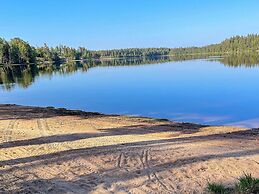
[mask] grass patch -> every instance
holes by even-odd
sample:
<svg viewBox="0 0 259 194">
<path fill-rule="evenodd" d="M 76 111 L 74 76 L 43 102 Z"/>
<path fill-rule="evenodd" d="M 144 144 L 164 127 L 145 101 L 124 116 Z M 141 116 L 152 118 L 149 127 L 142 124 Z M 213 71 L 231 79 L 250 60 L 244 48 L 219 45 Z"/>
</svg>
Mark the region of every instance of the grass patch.
<svg viewBox="0 0 259 194">
<path fill-rule="evenodd" d="M 244 176 L 239 178 L 238 181 L 238 183 L 236 183 L 235 188 L 236 193 L 241 194 L 259 194 L 259 179 L 253 178 L 251 174 L 245 174 Z"/>
<path fill-rule="evenodd" d="M 209 189 L 210 193 L 217 194 L 227 194 L 229 193 L 228 190 L 224 185 L 215 183 L 209 183 L 208 186 L 208 191 Z"/>
<path fill-rule="evenodd" d="M 250 174 L 244 174 L 244 176 L 240 177 L 235 185 L 235 187 L 233 188 L 228 188 L 221 184 L 215 183 L 209 183 L 207 189 L 211 194 L 259 194 L 259 179 L 252 177 L 252 175 Z"/>
</svg>

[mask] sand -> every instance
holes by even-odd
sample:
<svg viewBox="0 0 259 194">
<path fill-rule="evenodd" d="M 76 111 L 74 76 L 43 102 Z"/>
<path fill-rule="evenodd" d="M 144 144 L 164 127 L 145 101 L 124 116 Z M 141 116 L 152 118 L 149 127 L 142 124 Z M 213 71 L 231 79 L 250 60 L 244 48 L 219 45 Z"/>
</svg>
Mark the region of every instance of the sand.
<svg viewBox="0 0 259 194">
<path fill-rule="evenodd" d="M 228 186 L 233 185 L 237 178 L 247 172 L 259 178 L 259 130 L 234 127 L 216 126 L 206 126 L 188 123 L 180 123 L 148 118 L 142 118 L 113 115 L 106 115 L 61 109 L 28 107 L 13 105 L 0 105 L 0 193 L 100 193 L 205 193 L 208 182 L 220 182 Z"/>
</svg>

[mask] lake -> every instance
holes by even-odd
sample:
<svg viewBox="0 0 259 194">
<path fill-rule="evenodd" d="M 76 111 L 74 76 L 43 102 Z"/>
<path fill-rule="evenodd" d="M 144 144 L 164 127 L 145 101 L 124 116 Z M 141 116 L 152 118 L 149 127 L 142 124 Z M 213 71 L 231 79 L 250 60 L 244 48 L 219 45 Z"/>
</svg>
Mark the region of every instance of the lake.
<svg viewBox="0 0 259 194">
<path fill-rule="evenodd" d="M 2 68 L 1 75 L 0 103 L 6 103 L 37 106 L 47 106 L 62 107 L 70 109 L 79 109 L 87 111 L 93 111 L 105 113 L 133 115 L 161 118 L 166 118 L 171 120 L 216 125 L 232 125 L 250 127 L 259 127 L 259 109 L 257 108 L 259 104 L 259 69 L 256 62 L 243 62 L 236 59 L 220 58 L 209 58 L 211 59 L 171 60 L 117 60 L 95 63 L 96 64 L 82 63 L 65 64 L 57 67 L 26 67 L 18 66 L 14 67 Z"/>
</svg>

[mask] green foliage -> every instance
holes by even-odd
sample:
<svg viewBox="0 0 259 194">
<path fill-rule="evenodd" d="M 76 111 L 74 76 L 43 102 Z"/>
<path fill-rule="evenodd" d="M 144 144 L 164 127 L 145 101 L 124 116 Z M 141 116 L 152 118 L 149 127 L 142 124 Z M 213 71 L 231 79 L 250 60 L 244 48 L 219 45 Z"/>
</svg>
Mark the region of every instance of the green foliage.
<svg viewBox="0 0 259 194">
<path fill-rule="evenodd" d="M 222 42 L 218 44 L 214 44 L 202 47 L 198 47 L 176 48 L 142 48 L 144 49 L 139 48 L 119 49 L 111 50 L 93 51 L 93 55 L 101 57 L 108 57 L 112 58 L 117 57 L 117 58 L 124 57 L 131 57 L 135 56 L 150 57 L 161 55 L 172 55 L 176 56 L 187 55 L 201 55 L 199 54 L 208 55 L 233 54 L 241 53 L 254 52 L 259 52 L 259 35 L 255 34 L 256 35 L 241 36 L 237 36 L 227 39 Z"/>
<path fill-rule="evenodd" d="M 8 42 L 3 39 L 0 38 L 0 63 L 4 64 L 8 63 L 8 62 L 10 58 L 10 47 L 8 43 Z"/>
<path fill-rule="evenodd" d="M 82 60 L 91 58 L 92 56 L 91 52 L 85 48 L 81 47 L 80 47 L 77 49 L 65 46 L 49 47 L 45 44 L 43 45 L 45 46 L 36 48 L 37 55 L 38 61 L 42 62 L 59 63 L 66 61 L 78 60 Z"/>
<path fill-rule="evenodd" d="M 11 40 L 9 44 L 10 46 L 10 63 L 16 63 L 21 64 L 26 63 L 26 64 L 35 62 L 35 53 L 33 48 L 26 42 L 18 38 L 15 38 Z"/>
<path fill-rule="evenodd" d="M 209 183 L 208 186 L 208 191 L 213 194 L 228 194 L 229 192 L 230 191 L 226 188 L 225 187 L 224 185 L 215 183 Z"/>
<path fill-rule="evenodd" d="M 171 49 L 167 48 L 130 48 L 126 49 L 122 49 L 106 50 L 96 51 L 92 51 L 94 57 L 97 58 L 103 57 L 112 58 L 131 57 L 137 57 L 135 56 L 142 57 L 152 57 L 160 55 L 169 55 Z"/>
<path fill-rule="evenodd" d="M 159 56 L 170 56 L 179 57 L 191 55 L 194 56 L 208 55 L 206 56 L 225 55 L 230 55 L 254 53 L 258 55 L 259 49 L 259 35 L 255 34 L 256 35 L 241 36 L 237 36 L 227 39 L 222 42 L 218 44 L 214 44 L 202 47 L 174 48 L 139 48 L 117 49 L 110 50 L 90 51 L 83 47 L 73 48 L 65 46 L 50 47 L 44 43 L 44 46 L 35 48 L 31 46 L 26 42 L 18 38 L 14 38 L 8 42 L 0 38 L 0 64 L 22 63 L 25 64 L 37 62 L 44 63 L 54 63 L 58 64 L 64 62 L 75 60 L 95 59 L 106 58 L 115 58 L 136 57 L 153 58 Z"/>
<path fill-rule="evenodd" d="M 44 46 L 35 48 L 31 46 L 26 42 L 18 38 L 12 39 L 8 42 L 0 38 L 0 64 L 26 64 L 38 62 L 41 63 L 47 63 L 54 64 L 60 63 L 66 61 L 75 60 L 79 60 L 88 59 L 92 57 L 92 53 L 85 48 L 81 47 L 77 49 L 64 46 L 52 47 L 47 46 L 49 45 L 44 44 Z"/>
<path fill-rule="evenodd" d="M 245 174 L 244 176 L 239 178 L 239 182 L 237 184 L 236 182 L 235 189 L 236 193 L 241 194 L 258 194 L 259 192 L 259 179 L 253 178 L 251 174 Z"/>
<path fill-rule="evenodd" d="M 15 38 L 8 42 L 3 39 L 0 39 L 0 62 L 1 64 L 20 63 L 18 64 L 26 63 L 26 64 L 35 62 L 35 58 L 36 54 L 34 48 L 33 48 L 26 42 L 18 38 Z"/>
<path fill-rule="evenodd" d="M 236 183 L 234 188 L 226 188 L 224 185 L 215 183 L 209 183 L 207 188 L 210 193 L 215 194 L 255 194 L 259 194 L 259 179 L 252 177 L 252 175 L 250 174 L 245 174 L 245 175 L 239 178 L 237 183 Z"/>
</svg>

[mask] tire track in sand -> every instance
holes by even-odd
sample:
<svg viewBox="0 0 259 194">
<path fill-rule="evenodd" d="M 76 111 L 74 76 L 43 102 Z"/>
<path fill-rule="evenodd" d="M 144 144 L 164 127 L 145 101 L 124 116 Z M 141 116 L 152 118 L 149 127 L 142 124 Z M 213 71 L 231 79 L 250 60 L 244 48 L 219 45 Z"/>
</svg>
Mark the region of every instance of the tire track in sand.
<svg viewBox="0 0 259 194">
<path fill-rule="evenodd" d="M 166 193 L 174 193 L 168 187 L 159 177 L 156 172 L 152 171 L 152 168 L 149 163 L 151 157 L 150 154 L 150 149 L 146 149 L 142 151 L 141 154 L 136 154 L 139 158 L 141 163 L 142 169 L 147 172 L 148 180 L 157 182 L 161 187 L 164 191 Z M 125 167 L 126 160 L 128 159 L 124 152 L 121 152 L 117 158 L 117 160 L 116 167 L 120 169 L 126 170 L 126 171 L 130 172 L 128 168 Z M 133 185 L 137 186 L 135 187 L 143 191 L 147 192 L 146 189 L 140 187 L 142 186 L 135 184 Z"/>
<path fill-rule="evenodd" d="M 46 137 L 50 135 L 50 127 L 49 127 L 47 122 L 46 119 L 42 118 L 38 119 L 37 120 L 37 127 L 39 131 L 40 137 L 42 138 Z M 38 146 L 31 150 L 37 153 L 41 153 L 42 152 L 39 152 L 44 150 L 43 147 Z M 44 146 L 46 146 L 47 150 L 50 150 L 56 147 L 53 145 L 49 145 L 49 142 L 45 143 L 44 142 Z"/>
<path fill-rule="evenodd" d="M 131 172 L 127 166 L 126 165 L 130 157 L 131 157 L 133 156 L 127 156 L 125 152 L 121 151 L 118 157 L 117 156 L 117 161 L 116 166 L 118 169 L 127 171 L 129 173 Z M 134 187 L 142 192 L 140 193 L 147 193 L 149 192 L 145 189 L 140 187 L 143 186 L 135 183 L 136 182 L 131 182 L 132 186 L 136 186 Z M 140 158 L 142 157 L 138 154 L 134 154 L 136 155 L 132 154 L 134 155 L 133 157 L 136 157 L 137 156 L 139 162 L 139 156 Z M 116 183 L 120 186 L 124 187 L 124 185 L 120 183 Z M 142 165 L 142 160 L 141 162 L 141 167 Z M 139 174 L 138 172 L 137 174 Z"/>
<path fill-rule="evenodd" d="M 9 123 L 6 129 L 5 127 L 3 130 L 3 135 L 2 140 L 3 138 L 3 143 L 7 143 L 12 141 L 13 138 L 12 137 L 14 128 L 17 127 L 18 127 L 18 120 L 16 119 L 12 119 Z"/>
<path fill-rule="evenodd" d="M 143 150 L 142 154 L 141 159 L 143 165 L 143 169 L 147 170 L 147 172 L 149 180 L 152 180 L 153 179 L 158 182 L 159 186 L 160 184 L 164 190 L 168 192 L 173 193 L 173 191 L 172 191 L 168 188 L 166 184 L 164 184 L 157 174 L 156 172 L 152 171 L 152 169 L 149 164 L 150 158 L 151 158 L 150 153 L 150 149 L 145 149 L 147 150 Z"/>
<path fill-rule="evenodd" d="M 118 168 L 122 168 L 123 162 L 125 157 L 123 152 L 121 152 L 117 160 L 117 166 Z"/>
</svg>

